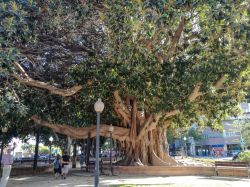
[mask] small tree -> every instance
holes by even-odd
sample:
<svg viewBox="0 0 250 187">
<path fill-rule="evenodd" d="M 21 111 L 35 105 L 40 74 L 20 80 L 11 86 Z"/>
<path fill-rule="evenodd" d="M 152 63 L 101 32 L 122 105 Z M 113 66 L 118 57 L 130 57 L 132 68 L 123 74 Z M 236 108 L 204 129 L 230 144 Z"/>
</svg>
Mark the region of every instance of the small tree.
<svg viewBox="0 0 250 187">
<path fill-rule="evenodd" d="M 202 139 L 202 135 L 200 131 L 197 131 L 199 130 L 192 127 L 188 130 L 187 135 L 189 137 L 193 137 L 194 141 L 198 141 Z"/>
<path fill-rule="evenodd" d="M 244 147 L 248 148 L 249 150 L 250 148 L 250 122 L 248 119 L 247 122 L 246 120 L 244 124 L 242 124 L 241 128 L 242 126 L 241 133 Z"/>
<path fill-rule="evenodd" d="M 30 153 L 34 153 L 34 150 L 35 146 L 31 144 L 25 143 L 23 143 L 21 147 L 22 150 L 27 152 Z"/>
</svg>

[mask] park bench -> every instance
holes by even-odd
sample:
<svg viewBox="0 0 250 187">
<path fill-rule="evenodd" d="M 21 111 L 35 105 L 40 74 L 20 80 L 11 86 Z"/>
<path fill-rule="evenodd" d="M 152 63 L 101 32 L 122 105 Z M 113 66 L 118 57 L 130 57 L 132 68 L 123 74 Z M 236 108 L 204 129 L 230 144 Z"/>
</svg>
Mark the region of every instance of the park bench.
<svg viewBox="0 0 250 187">
<path fill-rule="evenodd" d="M 100 173 L 108 173 L 106 172 L 110 171 L 110 158 L 108 157 L 102 157 L 104 158 L 100 158 L 99 161 L 99 165 Z M 85 164 L 87 165 L 81 166 L 81 170 L 86 169 L 86 171 L 91 172 L 95 171 L 95 160 L 94 158 L 90 158 L 89 162 L 87 163 Z M 112 163 L 114 164 L 116 162 L 116 158 L 114 157 L 112 157 Z"/>
<path fill-rule="evenodd" d="M 110 162 L 110 157 L 102 157 L 102 170 L 104 174 L 110 174 L 111 169 Z M 113 157 L 111 158 L 112 166 L 114 166 L 117 160 L 116 161 L 116 157 Z"/>
<path fill-rule="evenodd" d="M 22 159 L 14 160 L 14 164 L 25 164 L 23 163 L 27 164 L 31 164 L 32 165 L 34 161 L 34 158 L 20 158 Z M 42 162 L 46 163 L 49 161 L 47 159 L 43 159 L 39 158 L 38 160 L 37 158 L 37 162 Z M 52 162 L 53 162 L 54 159 L 49 160 Z"/>
<path fill-rule="evenodd" d="M 249 162 L 238 162 L 222 161 L 215 161 L 215 175 L 218 176 L 218 170 L 221 168 L 230 168 L 228 167 L 235 168 L 233 167 L 242 168 L 246 168 L 247 170 L 247 175 L 249 179 L 250 173 L 250 166 Z"/>
<path fill-rule="evenodd" d="M 102 157 L 102 161 L 107 164 L 110 163 L 110 157 Z M 111 159 L 112 163 L 116 162 L 116 157 L 112 157 Z"/>
<path fill-rule="evenodd" d="M 90 172 L 91 171 L 95 171 L 95 159 L 94 158 L 90 158 L 88 163 L 85 164 L 87 165 L 81 166 L 81 170 L 86 169 L 86 171 Z M 103 165 L 102 159 L 99 159 L 99 165 L 100 173 L 102 173 Z"/>
</svg>

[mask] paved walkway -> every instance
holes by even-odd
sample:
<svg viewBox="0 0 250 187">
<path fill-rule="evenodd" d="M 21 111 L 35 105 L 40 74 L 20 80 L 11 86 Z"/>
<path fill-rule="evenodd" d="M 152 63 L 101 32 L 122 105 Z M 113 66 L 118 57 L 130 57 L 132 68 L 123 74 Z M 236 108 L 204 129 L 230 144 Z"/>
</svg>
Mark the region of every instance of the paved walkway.
<svg viewBox="0 0 250 187">
<path fill-rule="evenodd" d="M 100 187 L 107 187 L 111 186 L 116 187 L 130 187 L 141 186 L 162 187 L 166 186 L 175 187 L 250 187 L 250 179 L 242 178 L 216 177 L 194 176 L 175 176 L 171 177 L 151 176 L 128 176 L 123 175 L 119 176 L 100 176 Z M 46 174 L 48 175 L 28 176 L 22 176 L 14 177 L 10 178 L 9 182 L 7 187 L 82 187 L 93 186 L 94 180 L 94 176 L 88 173 L 71 173 L 67 179 L 54 179 L 52 175 Z"/>
</svg>

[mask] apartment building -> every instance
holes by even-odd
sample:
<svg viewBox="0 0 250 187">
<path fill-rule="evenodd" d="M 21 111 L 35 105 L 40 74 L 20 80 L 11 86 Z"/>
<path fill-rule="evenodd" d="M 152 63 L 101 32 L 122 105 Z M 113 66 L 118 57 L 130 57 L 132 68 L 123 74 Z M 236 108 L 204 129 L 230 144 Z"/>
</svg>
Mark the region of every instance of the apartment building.
<svg viewBox="0 0 250 187">
<path fill-rule="evenodd" d="M 200 156 L 231 156 L 239 152 L 244 145 L 244 141 L 242 138 L 241 133 L 241 129 L 239 125 L 236 125 L 245 120 L 250 118 L 250 104 L 249 102 L 245 102 L 240 104 L 243 111 L 243 115 L 236 117 L 231 117 L 226 120 L 223 121 L 222 124 L 224 128 L 223 132 L 214 131 L 209 128 L 207 128 L 203 131 L 202 135 L 203 139 L 199 141 L 194 143 L 195 145 L 194 145 L 190 144 L 190 148 L 193 146 L 195 146 L 195 153 L 193 153 L 193 155 Z"/>
</svg>

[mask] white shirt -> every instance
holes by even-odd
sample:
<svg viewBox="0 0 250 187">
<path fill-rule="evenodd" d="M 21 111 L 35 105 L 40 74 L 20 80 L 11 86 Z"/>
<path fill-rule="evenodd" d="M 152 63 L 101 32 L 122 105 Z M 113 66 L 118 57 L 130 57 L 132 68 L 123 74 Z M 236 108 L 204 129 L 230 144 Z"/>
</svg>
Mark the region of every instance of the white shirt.
<svg viewBox="0 0 250 187">
<path fill-rule="evenodd" d="M 5 165 L 12 165 L 13 163 L 13 156 L 10 154 L 4 154 L 2 157 L 1 163 Z"/>
</svg>

